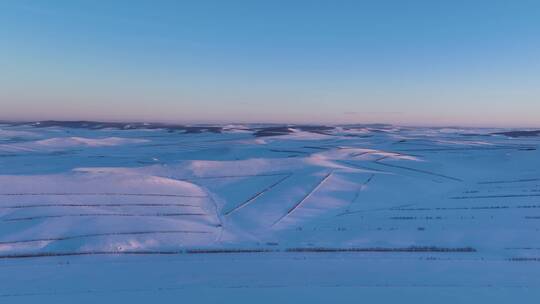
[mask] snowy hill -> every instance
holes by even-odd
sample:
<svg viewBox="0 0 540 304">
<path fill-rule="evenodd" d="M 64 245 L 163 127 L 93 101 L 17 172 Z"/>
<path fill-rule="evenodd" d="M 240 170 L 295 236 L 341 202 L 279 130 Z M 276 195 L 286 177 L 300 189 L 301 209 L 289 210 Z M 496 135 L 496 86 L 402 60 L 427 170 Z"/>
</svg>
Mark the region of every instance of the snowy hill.
<svg viewBox="0 0 540 304">
<path fill-rule="evenodd" d="M 113 300 L 118 301 L 148 302 L 152 299 L 173 300 L 182 297 L 190 302 L 212 302 L 219 296 L 246 303 L 295 299 L 321 303 L 333 300 L 367 299 L 387 302 L 424 297 L 426 303 L 452 303 L 471 300 L 494 303 L 540 298 L 540 156 L 538 131 L 524 130 L 395 127 L 384 125 L 329 126 L 261 125 L 196 126 L 171 125 L 43 122 L 38 124 L 0 124 L 0 296 L 8 303 L 31 303 L 44 298 L 52 303 Z M 214 297 L 204 292 L 210 288 Z"/>
</svg>

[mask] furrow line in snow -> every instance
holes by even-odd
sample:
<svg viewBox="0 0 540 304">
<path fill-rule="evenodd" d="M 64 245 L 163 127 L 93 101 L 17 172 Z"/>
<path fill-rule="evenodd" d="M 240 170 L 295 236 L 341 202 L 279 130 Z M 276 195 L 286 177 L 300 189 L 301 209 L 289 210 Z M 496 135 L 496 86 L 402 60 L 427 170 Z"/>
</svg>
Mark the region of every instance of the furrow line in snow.
<svg viewBox="0 0 540 304">
<path fill-rule="evenodd" d="M 256 200 L 256 199 L 276 186 L 280 184 L 291 176 L 292 176 L 292 173 L 291 173 L 280 179 L 276 182 L 273 183 L 267 187 L 260 191 L 255 194 L 245 201 L 240 204 L 234 208 L 224 213 L 225 216 L 227 216 L 234 212 L 239 210 L 244 207 L 248 205 L 252 202 Z"/>
<path fill-rule="evenodd" d="M 29 258 L 52 257 L 94 255 L 179 255 L 186 254 L 190 255 L 197 254 L 250 254 L 273 253 L 293 253 L 303 254 L 307 253 L 311 254 L 324 253 L 476 253 L 477 249 L 470 247 L 444 247 L 428 246 L 424 247 L 419 246 L 415 247 L 393 247 L 339 248 L 314 247 L 277 249 L 257 248 L 235 248 L 213 249 L 189 249 L 152 251 L 148 250 L 134 251 L 85 251 L 63 252 L 46 252 L 28 253 L 6 254 L 0 255 L 0 259 L 14 259 Z"/>
<path fill-rule="evenodd" d="M 122 232 L 112 232 L 102 233 L 86 234 L 69 236 L 59 237 L 55 237 L 35 239 L 24 240 L 4 241 L 0 241 L 0 245 L 8 245 L 26 243 L 38 242 L 59 241 L 63 241 L 75 239 L 96 237 L 109 236 L 126 236 L 143 235 L 166 234 L 209 234 L 213 232 L 207 231 L 185 230 L 165 230 L 163 231 L 144 231 Z"/>
<path fill-rule="evenodd" d="M 540 197 L 540 194 L 506 194 L 502 195 L 494 195 L 474 196 L 460 196 L 450 197 L 450 199 L 462 200 L 463 199 L 484 199 L 505 198 L 517 198 L 536 197 Z"/>
<path fill-rule="evenodd" d="M 28 217 L 24 217 L 4 219 L 3 222 L 29 221 L 32 220 L 53 218 L 74 217 L 104 217 L 108 216 L 113 217 L 164 217 L 187 216 L 208 216 L 208 214 L 202 213 L 166 213 L 144 214 L 140 214 L 118 213 L 88 213 L 84 214 L 72 214 L 50 215 L 45 215 Z"/>
<path fill-rule="evenodd" d="M 371 174 L 360 186 L 355 193 L 355 195 L 348 205 L 344 212 L 337 215 L 338 216 L 342 216 L 349 213 L 349 209 L 352 204 L 355 203 L 358 198 L 365 187 L 372 181 L 375 176 L 375 174 Z"/>
<path fill-rule="evenodd" d="M 206 196 L 193 195 L 173 194 L 149 193 L 68 193 L 46 192 L 41 193 L 0 193 L 0 196 L 130 196 L 153 197 L 188 197 L 201 198 L 205 198 Z"/>
<path fill-rule="evenodd" d="M 520 183 L 533 182 L 540 181 L 540 178 L 531 178 L 529 179 L 519 179 L 515 180 L 499 181 L 490 181 L 478 182 L 478 184 L 503 184 L 516 183 Z"/>
<path fill-rule="evenodd" d="M 162 203 L 129 203 L 123 204 L 119 203 L 103 204 L 74 204 L 68 203 L 64 204 L 59 203 L 55 204 L 45 204 L 19 205 L 1 206 L 0 204 L 0 209 L 15 209 L 38 208 L 65 207 L 191 207 L 200 208 L 200 206 L 187 204 L 178 204 L 170 203 L 172 204 Z"/>
<path fill-rule="evenodd" d="M 206 179 L 215 179 L 230 178 L 234 178 L 255 177 L 264 177 L 281 176 L 290 174 L 292 173 L 269 173 L 267 174 L 258 174 L 238 175 L 231 175 L 213 176 L 209 176 L 193 177 L 178 179 L 179 180 L 188 181 Z"/>
<path fill-rule="evenodd" d="M 444 178 L 450 180 L 461 182 L 463 182 L 463 180 L 458 178 L 445 175 L 424 170 L 413 168 L 402 166 L 385 163 L 377 161 L 375 161 L 371 163 L 373 163 L 384 166 L 396 168 L 425 174 Z"/>
<path fill-rule="evenodd" d="M 280 222 L 295 211 L 308 199 L 333 175 L 333 171 L 327 174 L 322 180 L 318 182 L 316 186 L 309 192 L 299 201 L 287 211 L 288 212 L 281 217 L 275 222 L 274 222 L 272 226 L 274 226 Z"/>
</svg>

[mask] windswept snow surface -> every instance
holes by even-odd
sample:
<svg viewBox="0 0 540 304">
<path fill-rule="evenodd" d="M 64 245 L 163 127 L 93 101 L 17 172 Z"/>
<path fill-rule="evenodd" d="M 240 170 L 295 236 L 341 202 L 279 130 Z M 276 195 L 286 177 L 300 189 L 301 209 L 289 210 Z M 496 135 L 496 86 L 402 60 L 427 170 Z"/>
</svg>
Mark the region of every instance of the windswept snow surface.
<svg viewBox="0 0 540 304">
<path fill-rule="evenodd" d="M 0 129 L 0 303 L 97 303 L 123 302 L 251 303 L 300 302 L 435 303 L 536 303 L 540 298 L 540 136 L 510 137 L 520 130 L 440 128 L 406 128 L 380 125 L 336 126 L 268 126 L 262 125 L 186 126 L 78 122 L 74 123 L 47 122 L 39 124 L 3 124 Z"/>
</svg>

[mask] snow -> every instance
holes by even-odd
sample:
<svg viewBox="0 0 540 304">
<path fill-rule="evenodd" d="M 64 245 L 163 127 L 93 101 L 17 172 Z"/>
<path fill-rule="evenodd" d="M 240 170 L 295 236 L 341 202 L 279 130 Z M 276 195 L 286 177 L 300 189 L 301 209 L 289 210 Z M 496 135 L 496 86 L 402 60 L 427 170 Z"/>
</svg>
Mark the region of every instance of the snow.
<svg viewBox="0 0 540 304">
<path fill-rule="evenodd" d="M 1 129 L 0 127 L 0 139 L 12 138 L 21 137 L 21 138 L 28 137 L 32 138 L 40 136 L 36 133 L 27 131 L 19 130 L 11 130 Z"/>
<path fill-rule="evenodd" d="M 539 137 L 513 138 L 492 134 L 502 129 L 426 128 L 403 128 L 391 126 L 342 126 L 334 128 L 287 126 L 289 133 L 260 136 L 263 126 L 226 125 L 218 132 L 185 133 L 159 129 L 98 129 L 1 125 L 0 140 L 0 298 L 9 303 L 33 303 L 37 301 L 64 303 L 179 301 L 211 303 L 218 299 L 237 303 L 304 302 L 321 303 L 349 301 L 439 303 L 473 302 L 478 303 L 535 303 L 540 296 L 540 166 Z"/>
<path fill-rule="evenodd" d="M 130 139 L 114 137 L 102 138 L 97 139 L 78 137 L 66 137 L 64 138 L 55 138 L 19 143 L 13 143 L 0 145 L 0 152 L 22 152 L 41 151 L 48 150 L 46 151 L 62 150 L 67 148 L 84 147 L 106 147 L 130 144 L 144 143 L 148 141 L 144 139 Z"/>
</svg>

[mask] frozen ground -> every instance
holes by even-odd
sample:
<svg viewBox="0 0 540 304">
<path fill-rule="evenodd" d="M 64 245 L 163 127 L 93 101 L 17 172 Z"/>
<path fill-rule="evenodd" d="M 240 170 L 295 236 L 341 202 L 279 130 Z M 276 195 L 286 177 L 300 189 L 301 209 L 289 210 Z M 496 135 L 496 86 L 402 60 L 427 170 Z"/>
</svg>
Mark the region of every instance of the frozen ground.
<svg viewBox="0 0 540 304">
<path fill-rule="evenodd" d="M 317 303 L 363 301 L 370 303 L 538 303 L 540 296 L 540 131 L 527 130 L 435 128 L 403 128 L 383 125 L 338 127 L 238 125 L 204 127 L 167 125 L 76 122 L 44 122 L 37 124 L 0 124 L 0 303 L 92 303 L 123 302 L 249 303 L 304 302 Z"/>
</svg>

